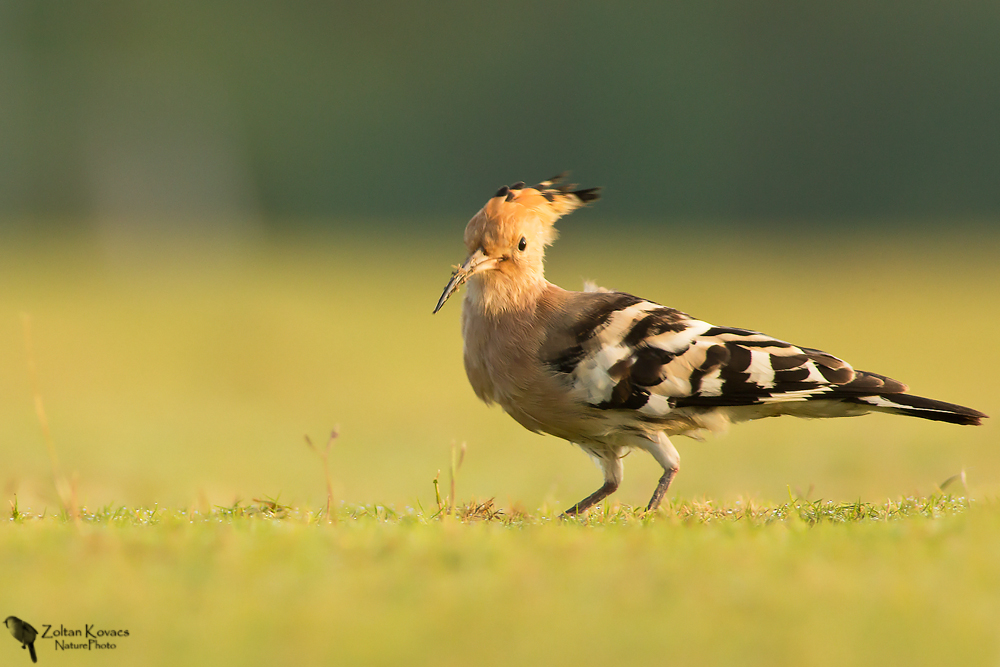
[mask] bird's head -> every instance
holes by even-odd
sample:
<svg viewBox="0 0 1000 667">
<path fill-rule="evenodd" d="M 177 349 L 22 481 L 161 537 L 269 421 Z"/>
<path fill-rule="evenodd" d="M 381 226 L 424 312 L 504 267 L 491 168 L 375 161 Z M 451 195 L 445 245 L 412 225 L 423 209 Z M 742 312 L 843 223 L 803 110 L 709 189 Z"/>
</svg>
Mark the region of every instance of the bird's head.
<svg viewBox="0 0 1000 667">
<path fill-rule="evenodd" d="M 434 309 L 435 314 L 461 285 L 471 278 L 486 310 L 502 312 L 511 308 L 520 301 L 526 290 L 544 284 L 543 266 L 544 248 L 555 240 L 557 233 L 554 224 L 557 219 L 599 197 L 599 188 L 573 191 L 573 185 L 559 185 L 564 174 L 527 188 L 522 182 L 502 187 L 470 221 L 466 227 L 464 239 L 469 255 L 463 264 L 456 269 Z"/>
</svg>

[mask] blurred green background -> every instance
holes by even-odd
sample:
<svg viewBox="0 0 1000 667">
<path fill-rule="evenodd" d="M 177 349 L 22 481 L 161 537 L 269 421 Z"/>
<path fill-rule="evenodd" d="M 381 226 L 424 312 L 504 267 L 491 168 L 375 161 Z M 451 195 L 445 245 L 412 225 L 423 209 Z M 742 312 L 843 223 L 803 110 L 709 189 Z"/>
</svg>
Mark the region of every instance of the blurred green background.
<svg viewBox="0 0 1000 667">
<path fill-rule="evenodd" d="M 468 215 L 496 185 L 573 169 L 580 179 L 609 188 L 602 214 L 667 221 L 677 217 L 816 219 L 842 216 L 994 216 L 999 212 L 1000 6 L 996 2 L 680 3 L 529 2 L 481 3 L 241 2 L 2 1 L 0 15 L 0 205 L 15 224 L 48 216 L 226 218 L 232 224 L 282 225 L 284 217 L 314 217 L 331 226 L 348 214 L 429 218 Z"/>
<path fill-rule="evenodd" d="M 265 495 L 318 506 L 325 500 L 321 469 L 302 441 L 342 429 L 332 457 L 338 501 L 430 506 L 433 476 L 447 467 L 453 443 L 469 446 L 458 491 L 508 504 L 567 506 L 598 486 L 599 473 L 580 452 L 560 441 L 531 434 L 475 401 L 462 372 L 457 301 L 432 319 L 430 311 L 454 263 L 463 260 L 463 224 L 499 185 L 570 170 L 582 184 L 607 188 L 600 204 L 562 222 L 563 239 L 550 252 L 549 278 L 571 289 L 587 278 L 668 304 L 719 324 L 750 327 L 843 356 L 858 367 L 898 377 L 919 393 L 1000 413 L 996 258 L 1000 232 L 1000 6 L 995 3 L 550 3 L 0 2 L 0 454 L 3 491 L 33 510 L 57 506 L 31 387 L 38 385 L 62 467 L 86 503 L 206 505 Z M 924 492 L 964 469 L 974 494 L 1000 489 L 1000 456 L 992 423 L 976 429 L 877 416 L 819 424 L 776 420 L 747 425 L 705 444 L 678 438 L 685 466 L 672 493 L 693 496 L 785 498 L 789 491 L 854 500 Z M 644 503 L 657 477 L 655 464 L 638 454 L 628 459 L 621 502 Z M 37 373 L 31 377 L 23 324 L 28 314 Z"/>
</svg>

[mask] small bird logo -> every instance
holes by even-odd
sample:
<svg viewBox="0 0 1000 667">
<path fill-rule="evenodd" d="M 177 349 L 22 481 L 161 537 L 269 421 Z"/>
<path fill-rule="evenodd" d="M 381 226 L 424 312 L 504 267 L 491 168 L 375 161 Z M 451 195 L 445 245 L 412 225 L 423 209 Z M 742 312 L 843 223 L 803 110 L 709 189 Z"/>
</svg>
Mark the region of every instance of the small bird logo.
<svg viewBox="0 0 1000 667">
<path fill-rule="evenodd" d="M 22 649 L 25 648 L 29 649 L 31 659 L 33 663 L 37 663 L 37 656 L 34 646 L 34 642 L 37 635 L 37 631 L 32 625 L 14 616 L 8 616 L 4 622 L 9 631 L 14 638 L 22 643 Z"/>
</svg>

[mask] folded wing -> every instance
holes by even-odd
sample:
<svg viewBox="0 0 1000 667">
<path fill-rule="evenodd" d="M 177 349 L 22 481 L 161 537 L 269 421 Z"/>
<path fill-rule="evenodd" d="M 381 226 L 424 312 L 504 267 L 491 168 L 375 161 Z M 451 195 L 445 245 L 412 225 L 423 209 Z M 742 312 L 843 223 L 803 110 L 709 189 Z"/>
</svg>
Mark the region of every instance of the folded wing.
<svg viewBox="0 0 1000 667">
<path fill-rule="evenodd" d="M 548 360 L 553 371 L 567 375 L 575 398 L 601 410 L 634 410 L 653 418 L 663 417 L 680 408 L 708 408 L 793 403 L 820 400 L 846 401 L 870 408 L 913 407 L 907 404 L 892 405 L 859 399 L 863 397 L 901 395 L 908 389 L 903 383 L 881 375 L 853 369 L 846 361 L 816 349 L 797 346 L 752 330 L 714 326 L 679 312 L 621 292 L 583 294 L 572 330 L 573 338 Z M 788 412 L 797 412 L 790 404 Z"/>
</svg>

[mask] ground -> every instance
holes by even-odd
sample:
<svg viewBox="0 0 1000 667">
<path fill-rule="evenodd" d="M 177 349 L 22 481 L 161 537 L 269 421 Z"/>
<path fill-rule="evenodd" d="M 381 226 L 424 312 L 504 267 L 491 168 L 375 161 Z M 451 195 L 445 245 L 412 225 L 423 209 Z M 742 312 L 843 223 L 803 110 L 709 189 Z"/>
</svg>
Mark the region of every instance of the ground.
<svg viewBox="0 0 1000 667">
<path fill-rule="evenodd" d="M 610 504 L 584 520 L 560 521 L 557 514 L 600 485 L 600 473 L 579 450 L 553 438 L 535 435 L 476 401 L 462 374 L 457 302 L 429 315 L 454 263 L 463 260 L 459 220 L 453 234 L 429 238 L 405 230 L 375 238 L 345 234 L 204 244 L 151 243 L 127 249 L 97 237 L 10 241 L 0 251 L 5 277 L 0 373 L 0 458 L 8 520 L 0 528 L 4 612 L 52 628 L 128 629 L 113 649 L 56 651 L 54 638 L 37 639 L 40 664 L 149 664 L 496 664 L 998 664 L 1000 604 L 1000 455 L 992 419 L 976 429 L 882 415 L 832 421 L 763 420 L 702 443 L 677 438 L 683 467 L 661 513 L 638 513 L 656 481 L 657 465 L 636 453 L 626 459 L 626 482 Z M 904 233 L 742 237 L 649 231 L 642 245 L 568 225 L 550 254 L 549 278 L 571 288 L 587 279 L 642 295 L 718 324 L 751 328 L 842 356 L 858 367 L 904 380 L 918 393 L 999 413 L 1000 348 L 994 345 L 1000 276 L 995 266 L 996 233 L 972 225 L 916 229 Z M 328 474 L 303 437 L 308 434 L 320 452 L 335 427 Z M 12 640 L 0 640 L 4 664 L 27 658 Z M 464 442 L 466 455 L 451 485 L 454 456 Z M 329 477 L 333 512 L 325 515 Z"/>
</svg>

